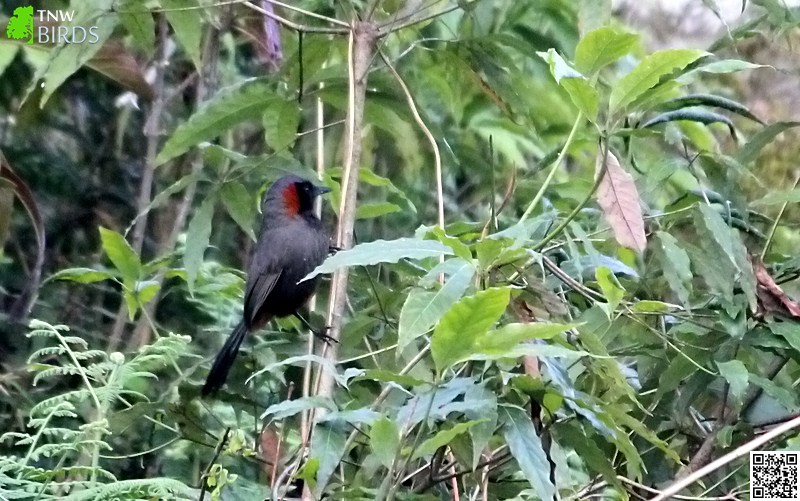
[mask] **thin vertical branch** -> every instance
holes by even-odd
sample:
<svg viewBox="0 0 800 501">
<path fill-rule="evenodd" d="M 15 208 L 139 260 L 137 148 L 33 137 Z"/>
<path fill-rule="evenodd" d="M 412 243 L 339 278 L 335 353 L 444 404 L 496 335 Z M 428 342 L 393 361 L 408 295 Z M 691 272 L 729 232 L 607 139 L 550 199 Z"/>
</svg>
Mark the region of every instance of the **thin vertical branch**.
<svg viewBox="0 0 800 501">
<path fill-rule="evenodd" d="M 133 229 L 132 247 L 137 253 L 141 254 L 148 221 L 148 214 L 146 210 L 151 201 L 153 180 L 155 169 L 155 158 L 159 149 L 161 130 L 161 119 L 164 107 L 165 74 L 168 61 L 168 30 L 166 18 L 163 13 L 158 15 L 158 32 L 157 55 L 154 67 L 155 75 L 153 86 L 154 97 L 144 126 L 143 133 L 146 138 L 146 150 L 143 170 L 136 207 L 136 213 L 141 215 L 137 220 Z M 128 314 L 127 307 L 125 301 L 121 301 L 109 339 L 107 351 L 115 351 L 119 345 Z"/>
<path fill-rule="evenodd" d="M 423 132 L 431 146 L 434 155 L 437 196 L 438 226 L 443 229 L 445 223 L 443 197 L 442 169 L 440 152 L 435 138 L 420 116 L 413 97 L 404 81 L 385 55 L 381 51 L 380 56 L 402 89 L 406 98 L 409 108 L 417 124 Z"/>
<path fill-rule="evenodd" d="M 357 202 L 357 198 L 361 152 L 361 140 L 368 75 L 369 62 L 375 45 L 376 31 L 374 23 L 354 20 L 349 42 L 349 92 L 348 115 L 346 123 L 346 154 L 341 184 L 342 195 L 339 210 L 339 220 L 336 243 L 338 248 L 348 248 L 352 246 Z M 341 268 L 334 273 L 331 284 L 328 316 L 329 334 L 336 342 L 340 337 L 343 317 L 346 304 L 348 277 L 348 268 Z M 333 391 L 334 379 L 328 371 L 318 371 L 317 395 L 330 397 Z M 336 362 L 338 348 L 334 343 L 323 348 L 323 357 Z"/>
<path fill-rule="evenodd" d="M 324 147 L 325 134 L 324 121 L 324 107 L 321 97 L 316 98 L 316 131 L 315 135 L 316 143 L 316 167 L 317 175 L 321 178 L 324 173 L 325 168 Z M 310 424 L 311 410 L 306 410 L 301 415 L 301 434 L 302 446 L 305 447 L 310 439 Z M 306 362 L 303 377 L 303 384 L 302 391 L 303 397 L 309 397 L 311 388 L 312 368 L 311 360 Z M 307 350 L 308 354 L 314 354 L 314 336 L 309 336 Z M 315 213 L 319 218 L 321 215 L 321 201 L 318 197 L 315 202 Z M 314 294 L 309 303 L 310 312 L 316 310 L 317 296 Z M 324 88 L 324 82 L 320 82 L 318 87 L 321 92 Z"/>
</svg>

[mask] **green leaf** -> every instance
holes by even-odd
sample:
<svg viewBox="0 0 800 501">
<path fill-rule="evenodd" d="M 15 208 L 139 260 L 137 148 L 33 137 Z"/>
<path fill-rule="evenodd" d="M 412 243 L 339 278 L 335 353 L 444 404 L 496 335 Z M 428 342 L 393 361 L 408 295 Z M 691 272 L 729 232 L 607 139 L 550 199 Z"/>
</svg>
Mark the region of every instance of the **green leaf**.
<svg viewBox="0 0 800 501">
<path fill-rule="evenodd" d="M 692 278 L 691 267 L 691 263 L 687 252 L 679 246 L 678 241 L 670 234 L 659 230 L 656 235 L 660 243 L 660 255 L 664 277 L 672 291 L 675 292 L 682 304 L 686 305 L 689 300 L 689 291 L 686 285 L 690 283 Z"/>
<path fill-rule="evenodd" d="M 411 238 L 401 238 L 394 240 L 378 240 L 357 245 L 350 249 L 343 250 L 330 257 L 323 263 L 305 277 L 302 281 L 310 279 L 318 275 L 331 273 L 342 267 L 365 266 L 383 263 L 393 263 L 403 259 L 420 259 L 445 255 L 453 255 L 450 248 L 436 241 Z"/>
<path fill-rule="evenodd" d="M 437 432 L 434 436 L 427 439 L 420 444 L 410 459 L 412 461 L 434 452 L 440 448 L 447 445 L 458 436 L 464 433 L 477 424 L 488 421 L 488 419 L 480 419 L 456 424 L 449 428 L 443 429 Z"/>
<path fill-rule="evenodd" d="M 577 44 L 575 52 L 575 67 L 585 75 L 592 77 L 602 68 L 632 51 L 638 43 L 639 39 L 638 35 L 621 32 L 608 26 L 599 28 L 588 33 Z"/>
<path fill-rule="evenodd" d="M 197 0 L 161 0 L 161 4 L 164 9 L 167 20 L 173 29 L 178 42 L 193 62 L 196 68 L 202 67 L 201 54 L 201 42 L 203 31 L 203 27 L 202 10 Z"/>
<path fill-rule="evenodd" d="M 777 122 L 764 128 L 756 134 L 740 149 L 735 158 L 741 164 L 747 166 L 758 158 L 761 151 L 766 145 L 770 143 L 781 133 L 788 129 L 800 126 L 800 122 Z"/>
<path fill-rule="evenodd" d="M 64 280 L 87 284 L 111 279 L 115 276 L 107 272 L 86 268 L 68 268 L 60 271 L 51 276 L 49 280 Z"/>
<path fill-rule="evenodd" d="M 687 73 L 686 76 L 698 72 L 717 74 L 732 73 L 750 69 L 767 68 L 772 68 L 768 65 L 756 64 L 741 60 L 733 59 L 725 59 L 711 62 L 700 66 Z"/>
<path fill-rule="evenodd" d="M 590 120 L 595 121 L 598 113 L 598 96 L 597 92 L 587 80 L 585 76 L 573 68 L 553 49 L 549 49 L 547 53 L 539 52 L 538 55 L 548 62 L 551 72 L 557 83 L 565 89 L 573 102 L 580 111 Z"/>
<path fill-rule="evenodd" d="M 206 102 L 185 122 L 179 125 L 172 135 L 166 142 L 155 160 L 156 165 L 160 165 L 184 153 L 202 141 L 213 139 L 231 127 L 244 121 L 259 118 L 265 106 L 276 98 L 269 85 L 265 80 L 257 79 L 250 79 L 222 89 Z"/>
<path fill-rule="evenodd" d="M 660 114 L 640 125 L 641 129 L 652 127 L 659 124 L 677 121 L 691 121 L 707 125 L 715 123 L 721 123 L 727 126 L 730 134 L 735 141 L 737 138 L 736 130 L 732 121 L 726 116 L 716 113 L 700 109 L 680 109 Z"/>
<path fill-rule="evenodd" d="M 800 202 L 800 188 L 793 188 L 795 189 L 772 192 L 768 194 L 760 199 L 753 201 L 752 204 L 757 205 L 774 205 L 788 203 L 796 203 Z"/>
<path fill-rule="evenodd" d="M 145 281 L 137 281 L 135 288 L 135 292 L 137 297 L 137 301 L 140 307 L 145 305 L 151 301 L 157 294 L 161 287 L 159 281 L 147 280 Z"/>
<path fill-rule="evenodd" d="M 268 418 L 272 421 L 279 421 L 310 409 L 319 408 L 324 408 L 330 411 L 336 411 L 337 407 L 331 399 L 318 396 L 311 396 L 307 397 L 303 397 L 292 400 L 285 400 L 275 404 L 271 405 L 261 414 L 260 419 L 264 420 Z"/>
<path fill-rule="evenodd" d="M 265 131 L 265 142 L 275 151 L 284 150 L 292 145 L 296 139 L 297 131 L 301 118 L 300 110 L 299 106 L 295 100 L 288 101 L 284 99 L 278 98 L 269 103 L 264 111 L 262 118 L 262 125 Z"/>
<path fill-rule="evenodd" d="M 319 461 L 319 465 L 316 477 L 316 484 L 313 489 L 314 495 L 316 499 L 322 499 L 322 494 L 333 473 L 339 464 L 345 451 L 347 438 L 347 434 L 336 426 L 331 425 L 327 423 L 318 423 L 314 428 L 312 433 L 311 444 L 309 455 L 310 459 L 315 459 Z"/>
<path fill-rule="evenodd" d="M 635 68 L 612 87 L 610 98 L 610 112 L 615 112 L 624 108 L 659 83 L 661 79 L 670 75 L 677 70 L 681 69 L 703 56 L 707 55 L 705 51 L 690 49 L 670 49 L 656 52 L 644 58 Z"/>
<path fill-rule="evenodd" d="M 666 313 L 676 309 L 676 305 L 656 300 L 642 300 L 634 303 L 631 309 L 635 312 L 660 313 Z"/>
<path fill-rule="evenodd" d="M 364 380 L 370 380 L 382 382 L 391 382 L 402 386 L 413 387 L 426 384 L 426 381 L 407 375 L 398 374 L 387 370 L 377 369 L 364 371 L 364 374 L 353 379 L 353 382 Z"/>
<path fill-rule="evenodd" d="M 748 118 L 762 124 L 764 123 L 759 119 L 744 105 L 736 101 L 720 96 L 708 94 L 692 94 L 675 98 L 666 101 L 659 106 L 660 109 L 669 110 L 676 110 L 688 107 L 703 106 L 715 107 L 724 109 Z"/>
<path fill-rule="evenodd" d="M 43 107 L 53 93 L 72 75 L 87 63 L 103 46 L 114 30 L 118 22 L 118 16 L 108 9 L 109 2 L 102 0 L 89 0 L 81 3 L 81 8 L 76 10 L 76 15 L 72 24 L 76 26 L 96 26 L 97 30 L 92 30 L 98 38 L 97 43 L 69 43 L 61 44 L 53 50 L 47 65 L 41 68 L 33 79 L 27 92 L 28 96 L 38 84 L 40 79 L 43 78 L 40 106 Z"/>
<path fill-rule="evenodd" d="M 388 202 L 379 202 L 377 203 L 364 203 L 359 205 L 356 211 L 356 219 L 359 220 L 369 219 L 381 217 L 385 215 L 401 211 L 401 209 L 398 205 Z"/>
<path fill-rule="evenodd" d="M 731 394 L 740 401 L 748 387 L 749 372 L 743 363 L 737 360 L 731 360 L 726 362 L 718 362 L 717 365 L 721 376 L 726 379 L 729 385 Z"/>
<path fill-rule="evenodd" d="M 440 372 L 451 365 L 468 357 L 473 353 L 477 339 L 493 326 L 500 318 L 504 312 L 510 300 L 510 292 L 508 288 L 491 288 L 462 299 L 453 306 L 441 319 L 435 329 L 431 339 L 431 353 L 437 368 Z"/>
<path fill-rule="evenodd" d="M 522 342 L 534 339 L 549 339 L 578 325 L 576 324 L 567 324 L 539 322 L 535 323 L 515 323 L 507 324 L 495 330 L 491 330 L 476 338 L 475 345 L 475 351 L 485 354 L 504 354 Z"/>
<path fill-rule="evenodd" d="M 131 285 L 140 277 L 141 269 L 141 265 L 139 257 L 122 235 L 112 230 L 100 227 L 99 230 L 104 251 L 114 266 L 119 271 L 124 282 Z"/>
<path fill-rule="evenodd" d="M 575 423 L 564 423 L 564 426 L 559 426 L 558 432 L 559 444 L 573 448 L 580 458 L 590 470 L 601 474 L 605 480 L 618 488 L 622 489 L 621 482 L 617 479 L 616 472 L 608 456 L 597 444 L 589 434 L 594 434 L 590 427 L 588 432 Z"/>
<path fill-rule="evenodd" d="M 711 238 L 723 252 L 728 260 L 735 265 L 735 261 L 733 257 L 733 249 L 732 236 L 729 227 L 719 213 L 708 204 L 699 204 L 699 212 L 701 217 L 697 222 L 702 223 L 697 226 L 705 229 L 704 236 Z"/>
<path fill-rule="evenodd" d="M 595 273 L 596 279 L 602 291 L 607 303 L 603 305 L 598 305 L 603 308 L 609 318 L 610 318 L 624 297 L 625 291 L 619 283 L 611 270 L 604 266 L 596 267 Z"/>
<path fill-rule="evenodd" d="M 220 191 L 222 203 L 230 217 L 245 231 L 252 241 L 256 241 L 253 225 L 256 215 L 256 209 L 253 197 L 249 193 L 242 183 L 236 181 L 224 183 Z"/>
<path fill-rule="evenodd" d="M 765 394 L 772 398 L 783 407 L 789 411 L 793 412 L 800 409 L 795 392 L 784 387 L 767 378 L 762 377 L 755 374 L 749 374 L 749 381 L 763 390 Z"/>
<path fill-rule="evenodd" d="M 419 289 L 415 289 L 407 296 L 400 313 L 398 331 L 398 346 L 396 351 L 399 356 L 413 340 L 429 331 L 442 317 L 458 299 L 462 297 L 471 283 L 475 274 L 475 269 L 472 264 L 455 257 L 459 264 L 439 290 L 432 292 Z"/>
<path fill-rule="evenodd" d="M 776 335 L 786 340 L 796 353 L 800 354 L 800 325 L 793 322 L 775 322 L 768 324 L 768 329 Z"/>
<path fill-rule="evenodd" d="M 209 244 L 214 208 L 216 201 L 215 197 L 212 196 L 205 199 L 190 221 L 187 229 L 184 256 L 184 265 L 187 275 L 187 283 L 189 288 L 190 294 L 193 294 L 194 284 L 199 270 L 202 264 L 204 253 Z"/>
<path fill-rule="evenodd" d="M 118 11 L 121 23 L 134 40 L 137 46 L 149 56 L 153 54 L 155 47 L 155 23 L 152 14 L 148 8 L 141 4 L 140 0 L 126 0 Z"/>
<path fill-rule="evenodd" d="M 540 499 L 546 500 L 553 499 L 555 492 L 555 487 L 550 479 L 550 464 L 544 451 L 540 439 L 535 430 L 530 418 L 522 408 L 516 406 L 502 405 L 498 411 L 503 425 L 503 433 L 512 455 L 516 460 L 523 474 L 530 483 Z"/>
<path fill-rule="evenodd" d="M 388 178 L 379 175 L 367 168 L 362 167 L 359 171 L 359 178 L 360 182 L 373 186 L 380 187 L 384 187 L 388 189 L 389 193 L 395 195 L 405 202 L 408 207 L 413 213 L 417 212 L 416 207 L 403 190 L 399 188 Z"/>
<path fill-rule="evenodd" d="M 757 299 L 756 294 L 756 281 L 752 268 L 747 258 L 747 250 L 736 234 L 725 222 L 720 214 L 713 208 L 707 204 L 700 204 L 699 209 L 702 219 L 698 220 L 698 231 L 706 229 L 703 241 L 707 249 L 715 243 L 732 265 L 735 270 L 735 278 L 739 279 L 741 287 L 748 299 L 751 309 L 755 311 Z"/>
<path fill-rule="evenodd" d="M 472 253 L 469 245 L 466 244 L 456 237 L 448 235 L 446 233 L 442 228 L 434 227 L 425 236 L 433 236 L 442 243 L 450 247 L 457 256 L 468 262 L 472 262 Z"/>
<path fill-rule="evenodd" d="M 520 343 L 505 351 L 499 352 L 492 349 L 481 350 L 479 346 L 472 349 L 470 354 L 463 359 L 466 360 L 477 360 L 486 361 L 490 360 L 513 359 L 525 356 L 540 357 L 574 359 L 579 359 L 584 357 L 603 358 L 602 356 L 584 351 L 557 345 L 550 345 L 538 343 Z"/>
<path fill-rule="evenodd" d="M 474 385 L 468 389 L 464 396 L 464 403 L 467 408 L 463 410 L 466 418 L 476 422 L 475 426 L 468 428 L 472 444 L 472 468 L 475 470 L 489 442 L 494 435 L 498 418 L 497 409 L 497 395 L 484 385 Z"/>
<path fill-rule="evenodd" d="M 370 443 L 370 447 L 375 455 L 384 467 L 389 468 L 396 457 L 400 444 L 400 431 L 395 422 L 385 417 L 382 417 L 374 422 L 370 430 L 369 439 Z"/>
</svg>

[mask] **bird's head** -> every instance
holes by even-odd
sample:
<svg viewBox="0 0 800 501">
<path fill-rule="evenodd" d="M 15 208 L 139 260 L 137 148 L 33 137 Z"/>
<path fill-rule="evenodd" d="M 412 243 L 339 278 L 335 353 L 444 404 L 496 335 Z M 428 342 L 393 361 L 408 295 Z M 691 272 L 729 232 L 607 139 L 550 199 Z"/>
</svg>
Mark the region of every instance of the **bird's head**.
<svg viewBox="0 0 800 501">
<path fill-rule="evenodd" d="M 288 175 L 278 179 L 267 191 L 262 206 L 262 213 L 267 214 L 282 215 L 292 217 L 305 213 L 312 213 L 314 201 L 317 196 L 331 191 L 330 188 L 315 185 L 305 179 L 292 175 Z"/>
</svg>

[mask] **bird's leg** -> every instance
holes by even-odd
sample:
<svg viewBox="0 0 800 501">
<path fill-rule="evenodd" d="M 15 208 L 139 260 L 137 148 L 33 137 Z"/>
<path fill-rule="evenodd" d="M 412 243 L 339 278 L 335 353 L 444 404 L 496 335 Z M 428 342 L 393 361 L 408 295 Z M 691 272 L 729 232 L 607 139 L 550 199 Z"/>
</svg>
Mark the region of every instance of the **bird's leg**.
<svg viewBox="0 0 800 501">
<path fill-rule="evenodd" d="M 325 333 L 329 328 L 327 326 L 321 331 L 316 330 L 299 312 L 294 312 L 293 315 L 305 325 L 314 336 L 329 345 L 333 343 L 338 343 L 335 339 Z"/>
</svg>

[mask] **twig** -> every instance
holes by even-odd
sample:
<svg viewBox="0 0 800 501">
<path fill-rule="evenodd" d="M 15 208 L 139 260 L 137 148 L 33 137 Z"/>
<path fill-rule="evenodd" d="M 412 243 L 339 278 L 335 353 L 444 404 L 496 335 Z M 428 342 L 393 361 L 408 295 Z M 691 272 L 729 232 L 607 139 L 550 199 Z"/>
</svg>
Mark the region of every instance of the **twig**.
<svg viewBox="0 0 800 501">
<path fill-rule="evenodd" d="M 444 230 L 444 214 L 443 193 L 442 170 L 441 159 L 438 145 L 435 138 L 420 116 L 413 97 L 404 81 L 385 55 L 381 52 L 378 53 L 387 67 L 398 82 L 404 93 L 410 110 L 416 122 L 426 137 L 431 146 L 434 156 L 437 194 L 438 226 Z"/>
<path fill-rule="evenodd" d="M 337 28 L 317 27 L 298 24 L 288 20 L 272 12 L 270 12 L 255 4 L 249 1 L 245 1 L 241 3 L 251 9 L 278 22 L 288 28 L 299 32 L 312 33 L 344 34 L 348 33 L 349 28 Z"/>
<path fill-rule="evenodd" d="M 574 122 L 573 126 L 561 151 L 553 163 L 551 170 L 537 193 L 519 220 L 518 224 L 522 224 L 527 219 L 543 197 L 561 163 L 565 157 L 567 152 L 573 141 L 579 126 L 583 123 L 584 119 L 583 114 L 579 112 Z"/>
<path fill-rule="evenodd" d="M 659 494 L 649 501 L 666 501 L 693 483 L 731 462 L 745 455 L 763 445 L 800 426 L 800 417 L 797 417 L 746 443 L 732 451 L 682 479 L 677 481 Z"/>
<path fill-rule="evenodd" d="M 780 211 L 775 219 L 768 235 L 760 256 L 761 261 L 764 261 L 766 255 L 778 226 L 788 204 L 788 202 L 784 202 L 781 207 Z M 794 190 L 800 182 L 800 174 L 799 172 L 791 189 Z"/>
<path fill-rule="evenodd" d="M 393 33 L 412 26 L 444 15 L 458 9 L 462 6 L 457 4 L 449 7 L 443 10 L 420 18 L 410 19 L 397 25 L 395 20 L 380 26 L 378 32 L 378 36 L 382 37 L 388 34 Z M 476 0 L 466 5 L 471 5 L 478 2 L 480 0 Z M 413 14 L 407 17 L 411 18 Z"/>
<path fill-rule="evenodd" d="M 703 442 L 689 463 L 680 471 L 676 477 L 679 480 L 685 477 L 691 476 L 693 472 L 709 462 L 712 453 L 716 444 L 716 439 L 718 431 L 724 427 L 731 424 L 735 421 L 737 414 L 733 413 L 729 413 L 716 425 L 713 431 L 706 436 Z M 745 412 L 757 399 L 761 394 L 761 388 L 754 387 L 743 396 L 742 405 L 739 415 Z M 777 375 L 787 362 L 788 358 L 775 358 L 765 372 L 764 377 L 767 379 L 773 379 Z"/>
<path fill-rule="evenodd" d="M 212 458 L 201 477 L 201 489 L 198 501 L 203 501 L 207 487 L 207 482 L 208 476 L 213 466 L 216 462 L 227 441 L 230 431 L 230 427 L 227 427 L 223 435 L 218 442 Z"/>
</svg>

